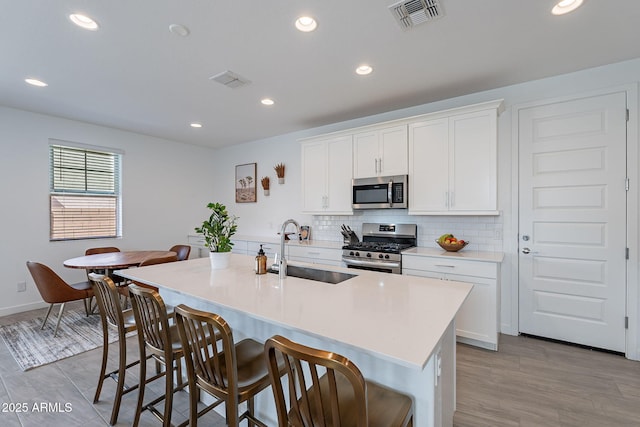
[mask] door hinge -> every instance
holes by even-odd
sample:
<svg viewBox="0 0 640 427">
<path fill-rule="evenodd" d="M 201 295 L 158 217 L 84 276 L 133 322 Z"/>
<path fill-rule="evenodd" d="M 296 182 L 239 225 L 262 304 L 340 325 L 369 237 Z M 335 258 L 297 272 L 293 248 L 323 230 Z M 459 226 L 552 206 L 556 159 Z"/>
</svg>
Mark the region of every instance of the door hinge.
<svg viewBox="0 0 640 427">
<path fill-rule="evenodd" d="M 627 247 L 625 251 L 625 256 L 626 260 L 629 260 L 629 248 Z"/>
<path fill-rule="evenodd" d="M 629 191 L 630 187 L 630 181 L 628 177 L 626 177 L 625 180 L 625 190 L 628 191 Z"/>
<path fill-rule="evenodd" d="M 626 112 L 626 120 L 628 123 L 630 116 L 630 111 L 627 107 Z"/>
<path fill-rule="evenodd" d="M 629 320 L 628 316 L 625 316 L 625 329 L 628 329 L 629 327 Z"/>
</svg>

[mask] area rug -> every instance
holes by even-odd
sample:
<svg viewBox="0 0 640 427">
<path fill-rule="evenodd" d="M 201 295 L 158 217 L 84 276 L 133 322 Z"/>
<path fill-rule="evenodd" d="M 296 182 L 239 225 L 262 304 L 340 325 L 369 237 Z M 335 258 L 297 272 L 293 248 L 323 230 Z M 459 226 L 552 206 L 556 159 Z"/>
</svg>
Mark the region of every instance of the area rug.
<svg viewBox="0 0 640 427">
<path fill-rule="evenodd" d="M 0 334 L 20 368 L 24 371 L 70 357 L 103 345 L 103 341 L 101 321 L 99 315 L 91 315 L 87 317 L 83 309 L 71 309 L 65 310 L 56 336 L 54 337 L 55 323 L 57 319 L 57 307 L 54 308 L 44 329 L 40 330 L 44 316 L 44 314 L 29 320 L 20 321 L 13 324 L 0 326 Z M 117 341 L 117 334 L 109 328 L 109 342 Z"/>
</svg>

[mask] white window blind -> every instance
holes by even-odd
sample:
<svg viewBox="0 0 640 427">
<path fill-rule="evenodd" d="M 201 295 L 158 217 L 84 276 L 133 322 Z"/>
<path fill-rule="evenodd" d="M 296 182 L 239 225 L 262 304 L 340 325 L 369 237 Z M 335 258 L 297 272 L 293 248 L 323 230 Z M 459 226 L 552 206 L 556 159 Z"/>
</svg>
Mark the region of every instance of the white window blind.
<svg viewBox="0 0 640 427">
<path fill-rule="evenodd" d="M 60 240 L 116 237 L 120 237 L 120 153 L 50 143 L 50 240 Z"/>
</svg>

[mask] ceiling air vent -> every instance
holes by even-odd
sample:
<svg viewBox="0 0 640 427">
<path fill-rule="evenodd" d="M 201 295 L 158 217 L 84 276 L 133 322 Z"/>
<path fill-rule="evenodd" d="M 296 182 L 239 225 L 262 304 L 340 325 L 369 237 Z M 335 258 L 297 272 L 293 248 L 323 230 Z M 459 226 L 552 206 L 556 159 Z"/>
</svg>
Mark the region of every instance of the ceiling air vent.
<svg viewBox="0 0 640 427">
<path fill-rule="evenodd" d="M 233 72 L 228 70 L 221 73 L 215 75 L 209 78 L 209 79 L 217 82 L 222 84 L 227 87 L 232 88 L 236 88 L 244 86 L 251 83 L 248 79 L 244 78 Z"/>
<path fill-rule="evenodd" d="M 409 29 L 417 25 L 443 16 L 442 6 L 440 4 L 439 0 L 405 0 L 389 6 L 389 9 L 392 13 L 402 28 L 405 30 Z"/>
</svg>

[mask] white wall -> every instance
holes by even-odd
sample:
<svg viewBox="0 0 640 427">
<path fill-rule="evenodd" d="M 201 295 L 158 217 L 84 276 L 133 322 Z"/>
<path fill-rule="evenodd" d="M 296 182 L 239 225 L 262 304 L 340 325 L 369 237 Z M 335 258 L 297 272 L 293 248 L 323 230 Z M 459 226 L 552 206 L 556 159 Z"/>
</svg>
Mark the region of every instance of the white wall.
<svg viewBox="0 0 640 427">
<path fill-rule="evenodd" d="M 176 243 L 186 243 L 188 235 L 207 213 L 206 204 L 213 196 L 215 186 L 213 176 L 214 150 L 83 123 L 0 107 L 0 181 L 2 185 L 1 229 L 0 284 L 0 316 L 44 305 L 25 265 L 27 259 L 45 263 L 66 280 L 71 281 L 87 280 L 84 270 L 74 270 L 63 267 L 63 260 L 82 255 L 88 246 L 116 246 L 122 249 L 167 249 Z M 123 238 L 109 239 L 54 242 L 49 241 L 48 193 L 49 189 L 49 153 L 48 148 L 49 138 L 123 149 Z M 27 281 L 27 291 L 17 293 L 17 283 Z"/>
</svg>

